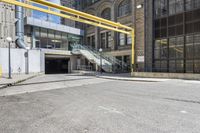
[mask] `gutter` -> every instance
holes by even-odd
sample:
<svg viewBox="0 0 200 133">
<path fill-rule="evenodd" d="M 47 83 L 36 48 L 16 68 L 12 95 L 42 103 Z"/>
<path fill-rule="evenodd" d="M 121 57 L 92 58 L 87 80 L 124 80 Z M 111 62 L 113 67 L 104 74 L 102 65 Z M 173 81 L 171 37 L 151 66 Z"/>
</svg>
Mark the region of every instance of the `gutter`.
<svg viewBox="0 0 200 133">
<path fill-rule="evenodd" d="M 26 46 L 24 42 L 24 11 L 23 11 L 24 9 L 22 7 L 18 6 L 16 6 L 16 13 L 15 15 L 17 20 L 16 25 L 16 34 L 17 38 L 16 43 L 19 48 L 21 48 L 26 49 Z M 22 0 L 17 0 L 17 1 L 21 2 L 25 2 Z"/>
</svg>

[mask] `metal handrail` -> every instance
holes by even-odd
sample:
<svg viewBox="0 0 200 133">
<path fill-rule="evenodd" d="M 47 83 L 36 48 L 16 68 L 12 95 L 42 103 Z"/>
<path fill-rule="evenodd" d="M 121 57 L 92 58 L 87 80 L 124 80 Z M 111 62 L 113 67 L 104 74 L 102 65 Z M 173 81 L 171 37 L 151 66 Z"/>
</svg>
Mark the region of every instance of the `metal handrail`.
<svg viewBox="0 0 200 133">
<path fill-rule="evenodd" d="M 108 62 L 113 66 L 114 65 L 118 65 L 123 68 L 127 68 L 128 66 L 126 63 L 117 59 L 115 59 L 117 58 L 113 56 L 105 53 L 103 52 L 101 53 L 94 49 L 85 45 L 77 44 L 71 44 L 72 50 L 87 50 L 89 52 L 98 59 L 100 59 L 100 57 Z M 102 66 L 105 68 L 105 67 L 110 68 L 110 65 L 106 63 Z"/>
</svg>

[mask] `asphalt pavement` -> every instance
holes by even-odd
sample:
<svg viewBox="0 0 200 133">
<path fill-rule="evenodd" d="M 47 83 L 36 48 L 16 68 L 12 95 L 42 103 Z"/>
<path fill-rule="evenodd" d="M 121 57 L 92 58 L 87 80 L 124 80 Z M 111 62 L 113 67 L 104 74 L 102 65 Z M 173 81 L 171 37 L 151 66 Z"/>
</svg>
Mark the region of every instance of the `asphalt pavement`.
<svg viewBox="0 0 200 133">
<path fill-rule="evenodd" d="M 119 80 L 103 79 L 91 76 L 59 75 L 42 75 L 24 82 L 19 85 L 0 90 L 0 133 L 200 133 L 200 81 L 178 80 L 169 80 L 158 82 L 125 81 Z"/>
</svg>

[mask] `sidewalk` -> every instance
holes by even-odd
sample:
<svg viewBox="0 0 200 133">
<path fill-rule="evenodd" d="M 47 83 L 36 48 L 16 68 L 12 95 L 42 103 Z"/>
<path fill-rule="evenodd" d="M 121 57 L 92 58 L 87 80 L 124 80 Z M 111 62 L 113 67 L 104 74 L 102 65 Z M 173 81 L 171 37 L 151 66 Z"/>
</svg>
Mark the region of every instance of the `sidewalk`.
<svg viewBox="0 0 200 133">
<path fill-rule="evenodd" d="M 12 75 L 12 79 L 8 79 L 8 77 L 4 75 L 1 77 L 0 78 L 0 89 L 7 88 L 5 87 L 11 86 L 24 81 L 35 77 L 41 74 L 37 73 L 33 73 L 35 74 L 27 74 L 29 75 L 23 74 L 14 74 Z"/>
<path fill-rule="evenodd" d="M 156 78 L 143 78 L 135 77 L 131 77 L 131 74 L 129 73 L 115 74 L 106 74 L 104 73 L 102 74 L 99 73 L 95 76 L 99 78 L 109 79 L 116 80 L 131 81 L 147 82 L 162 82 L 170 80 L 171 79 Z"/>
</svg>

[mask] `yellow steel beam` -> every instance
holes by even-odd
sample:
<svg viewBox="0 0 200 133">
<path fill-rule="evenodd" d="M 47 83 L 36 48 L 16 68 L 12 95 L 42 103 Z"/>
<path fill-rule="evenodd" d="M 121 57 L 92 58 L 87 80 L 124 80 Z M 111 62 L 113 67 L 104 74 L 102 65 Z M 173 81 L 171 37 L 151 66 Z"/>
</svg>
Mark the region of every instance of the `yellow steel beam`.
<svg viewBox="0 0 200 133">
<path fill-rule="evenodd" d="M 104 24 L 114 26 L 116 27 L 123 28 L 127 30 L 132 30 L 132 28 L 121 24 L 119 23 L 118 23 L 105 19 L 92 15 L 90 15 L 90 14 L 79 11 L 63 6 L 50 2 L 49 2 L 45 0 L 28 0 L 31 1 L 42 4 L 43 5 L 54 8 L 61 11 L 66 12 L 70 14 L 80 16 L 80 17 L 94 21 L 97 21 L 101 23 L 106 23 Z"/>
<path fill-rule="evenodd" d="M 105 25 L 100 24 L 102 23 L 97 23 L 87 20 L 82 19 L 78 17 L 71 16 L 64 14 L 54 11 L 47 9 L 45 9 L 31 5 L 25 3 L 19 2 L 15 0 L 0 0 L 0 1 L 11 4 L 24 7 L 29 9 L 36 10 L 50 14 L 58 16 L 72 20 L 88 24 L 99 27 L 104 28 L 110 30 L 117 31 L 115 32 L 120 32 L 126 34 L 130 34 L 130 32 L 120 29 L 113 27 L 112 27 Z"/>
<path fill-rule="evenodd" d="M 132 39 L 132 71 L 134 71 L 135 57 L 135 36 L 134 29 L 130 27 L 123 25 L 119 23 L 114 22 L 98 17 L 82 12 L 72 9 L 62 6 L 54 4 L 55 3 L 48 2 L 44 0 L 28 0 L 45 6 L 49 8 L 48 9 L 44 9 L 36 6 L 31 5 L 27 3 L 19 2 L 16 0 L 0 0 L 0 2 L 2 2 L 19 6 L 33 10 L 35 10 L 50 14 L 61 17 L 76 21 L 91 25 L 95 26 L 122 33 L 131 35 Z M 63 12 L 68 13 L 66 14 L 61 13 L 51 10 L 49 10 L 53 8 L 59 10 Z M 67 14 L 71 14 L 72 15 L 67 15 Z"/>
</svg>

